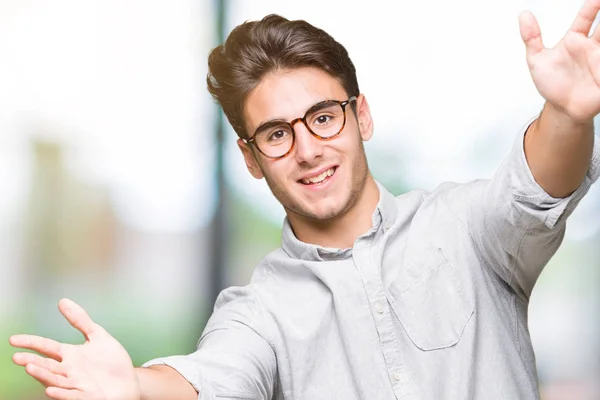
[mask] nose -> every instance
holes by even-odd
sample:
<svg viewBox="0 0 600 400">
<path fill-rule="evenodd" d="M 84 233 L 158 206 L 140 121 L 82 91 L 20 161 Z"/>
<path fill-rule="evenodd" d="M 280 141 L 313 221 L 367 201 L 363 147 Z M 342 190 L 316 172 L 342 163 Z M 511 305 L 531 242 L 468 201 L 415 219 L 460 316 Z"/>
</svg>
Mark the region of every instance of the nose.
<svg viewBox="0 0 600 400">
<path fill-rule="evenodd" d="M 307 163 L 311 164 L 315 159 L 321 156 L 322 152 L 322 143 L 310 132 L 302 121 L 297 121 L 293 126 L 295 133 L 295 156 L 298 163 Z"/>
</svg>

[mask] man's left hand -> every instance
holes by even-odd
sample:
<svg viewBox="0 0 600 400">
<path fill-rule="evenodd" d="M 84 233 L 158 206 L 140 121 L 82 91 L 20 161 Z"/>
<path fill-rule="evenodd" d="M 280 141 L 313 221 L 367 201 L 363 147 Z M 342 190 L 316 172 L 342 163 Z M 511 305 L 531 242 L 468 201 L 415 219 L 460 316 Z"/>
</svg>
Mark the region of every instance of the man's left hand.
<svg viewBox="0 0 600 400">
<path fill-rule="evenodd" d="M 552 106 L 561 111 L 574 122 L 583 124 L 591 122 L 600 111 L 600 29 L 596 28 L 590 36 L 591 28 L 600 8 L 600 0 L 587 0 L 579 12 L 570 29 L 555 47 L 551 49 L 544 47 L 539 26 L 534 15 L 527 11 L 522 13 L 519 19 L 521 36 L 526 46 L 526 58 L 534 84 L 539 92 Z"/>
</svg>

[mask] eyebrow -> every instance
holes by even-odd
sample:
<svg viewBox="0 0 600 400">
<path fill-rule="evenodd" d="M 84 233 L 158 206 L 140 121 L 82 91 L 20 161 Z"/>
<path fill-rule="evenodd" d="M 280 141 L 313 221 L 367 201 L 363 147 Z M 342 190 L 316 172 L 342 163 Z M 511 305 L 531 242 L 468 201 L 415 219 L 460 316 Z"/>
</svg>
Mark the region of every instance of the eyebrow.
<svg viewBox="0 0 600 400">
<path fill-rule="evenodd" d="M 257 129 L 254 131 L 254 135 L 253 136 L 262 131 L 270 129 L 270 128 L 283 125 L 288 124 L 288 121 L 284 119 L 278 118 L 280 119 L 275 119 L 267 121 L 259 125 Z"/>
<path fill-rule="evenodd" d="M 280 125 L 290 123 L 286 119 L 280 118 L 269 120 L 260 124 L 255 130 L 253 136 L 260 132 Z M 329 99 L 330 100 L 325 100 L 318 102 L 309 108 L 307 110 L 302 117 L 307 116 L 308 112 L 317 112 L 331 105 L 331 102 L 337 102 L 337 100 L 333 100 Z"/>
<path fill-rule="evenodd" d="M 332 105 L 332 103 L 337 104 L 337 100 L 324 100 L 324 101 L 317 103 L 310 108 L 309 108 L 305 114 L 306 115 L 309 111 L 312 112 L 317 112 Z"/>
</svg>

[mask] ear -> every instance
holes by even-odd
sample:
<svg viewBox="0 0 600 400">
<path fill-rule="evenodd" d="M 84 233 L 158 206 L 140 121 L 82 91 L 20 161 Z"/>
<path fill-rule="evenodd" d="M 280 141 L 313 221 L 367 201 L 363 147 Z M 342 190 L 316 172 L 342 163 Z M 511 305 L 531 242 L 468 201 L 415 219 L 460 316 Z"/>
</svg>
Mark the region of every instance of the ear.
<svg viewBox="0 0 600 400">
<path fill-rule="evenodd" d="M 363 141 L 367 141 L 372 137 L 374 129 L 373 121 L 369 106 L 366 97 L 361 93 L 356 100 L 356 114 L 359 126 L 360 133 Z"/>
<path fill-rule="evenodd" d="M 264 176 L 252 150 L 249 145 L 245 143 L 242 139 L 238 138 L 237 143 L 242 153 L 248 170 L 253 177 L 257 179 L 262 179 Z"/>
</svg>

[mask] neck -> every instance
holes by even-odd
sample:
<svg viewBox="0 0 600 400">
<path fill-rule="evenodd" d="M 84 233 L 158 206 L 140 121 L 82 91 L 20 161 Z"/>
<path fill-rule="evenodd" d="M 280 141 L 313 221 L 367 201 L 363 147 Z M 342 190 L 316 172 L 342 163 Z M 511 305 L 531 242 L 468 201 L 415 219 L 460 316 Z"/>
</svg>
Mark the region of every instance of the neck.
<svg viewBox="0 0 600 400">
<path fill-rule="evenodd" d="M 358 198 L 355 204 L 351 205 L 349 209 L 334 218 L 326 220 L 318 220 L 310 219 L 288 212 L 288 218 L 296 236 L 300 241 L 325 247 L 346 249 L 353 246 L 356 239 L 372 228 L 372 216 L 378 203 L 380 194 L 377 185 L 372 176 L 368 174 L 365 185 Z"/>
</svg>

